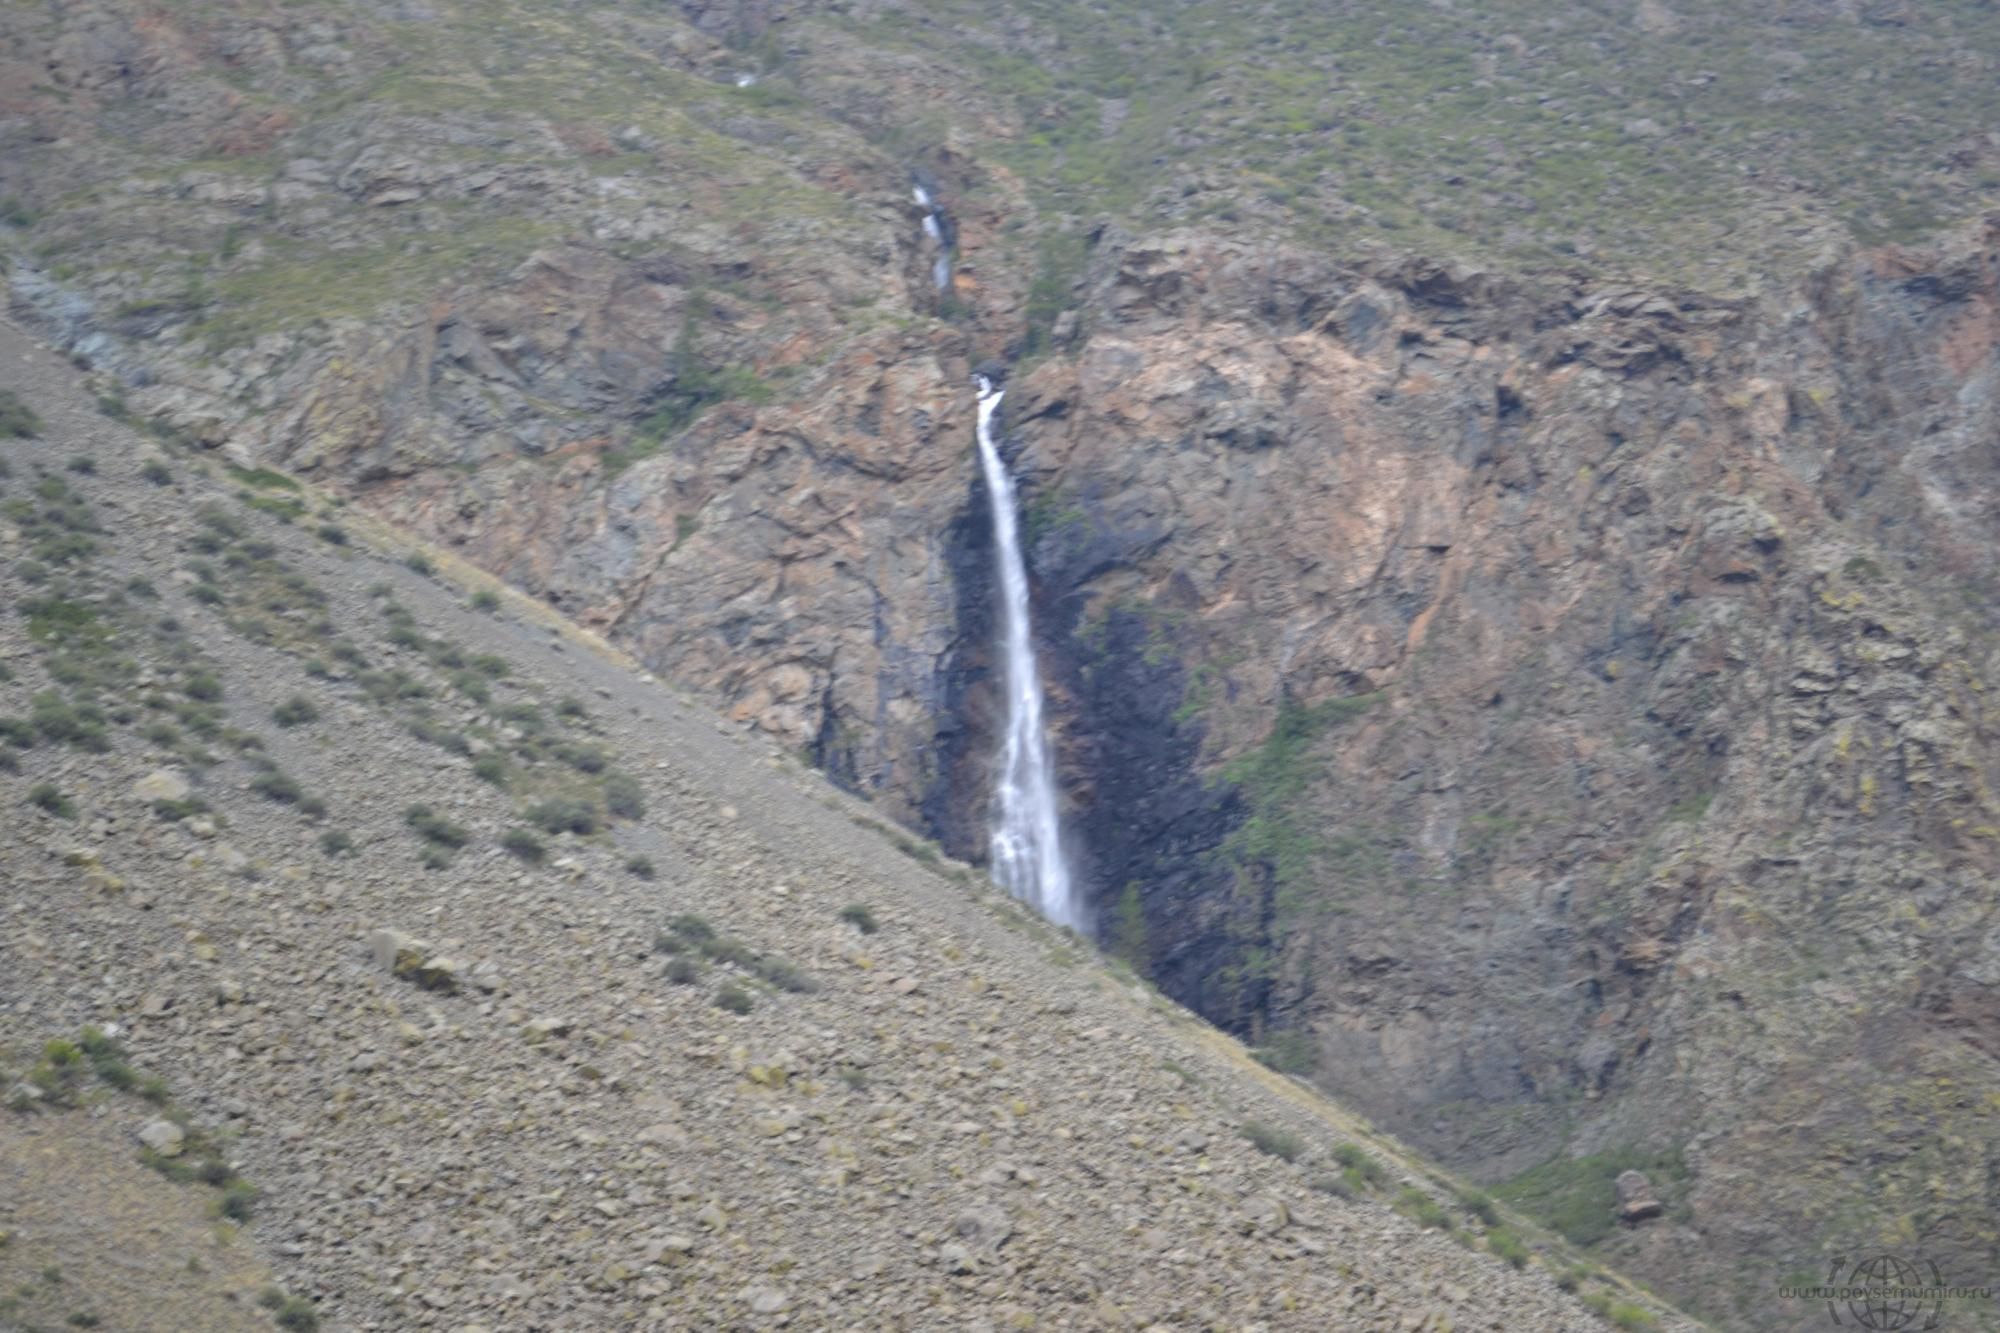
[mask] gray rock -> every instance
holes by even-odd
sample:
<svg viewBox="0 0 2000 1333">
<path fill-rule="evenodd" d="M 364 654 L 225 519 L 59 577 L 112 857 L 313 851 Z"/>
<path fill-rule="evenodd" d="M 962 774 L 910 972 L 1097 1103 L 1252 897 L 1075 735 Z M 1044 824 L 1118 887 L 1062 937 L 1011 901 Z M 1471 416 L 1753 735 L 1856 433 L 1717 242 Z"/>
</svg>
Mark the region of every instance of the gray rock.
<svg viewBox="0 0 2000 1333">
<path fill-rule="evenodd" d="M 1660 1215 L 1664 1210 L 1647 1177 L 1637 1170 L 1628 1170 L 1621 1173 L 1614 1181 L 1617 1199 L 1616 1212 L 1619 1219 L 1628 1224 L 1634 1224 Z"/>
<path fill-rule="evenodd" d="M 187 778 L 175 769 L 160 769 L 149 774 L 134 784 L 132 791 L 134 797 L 143 801 L 178 801 L 187 798 L 191 788 Z"/>
<path fill-rule="evenodd" d="M 185 1132 L 174 1122 L 160 1117 L 147 1122 L 139 1130 L 137 1136 L 142 1145 L 160 1156 L 170 1158 L 178 1156 L 183 1150 L 185 1142 Z"/>
</svg>

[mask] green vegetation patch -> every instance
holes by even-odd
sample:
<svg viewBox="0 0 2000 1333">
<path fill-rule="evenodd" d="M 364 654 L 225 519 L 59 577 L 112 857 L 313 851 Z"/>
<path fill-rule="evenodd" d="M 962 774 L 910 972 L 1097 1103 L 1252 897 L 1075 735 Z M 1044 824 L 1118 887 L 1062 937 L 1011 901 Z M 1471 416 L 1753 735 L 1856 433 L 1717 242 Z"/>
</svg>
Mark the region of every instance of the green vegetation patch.
<svg viewBox="0 0 2000 1333">
<path fill-rule="evenodd" d="M 1686 1187 L 1690 1175 L 1678 1150 L 1656 1152 L 1627 1148 L 1576 1158 L 1560 1156 L 1529 1170 L 1494 1188 L 1493 1194 L 1581 1246 L 1593 1246 L 1610 1235 L 1615 1224 L 1617 1176 L 1628 1169 L 1644 1172 L 1660 1200 L 1670 1208 Z"/>
</svg>

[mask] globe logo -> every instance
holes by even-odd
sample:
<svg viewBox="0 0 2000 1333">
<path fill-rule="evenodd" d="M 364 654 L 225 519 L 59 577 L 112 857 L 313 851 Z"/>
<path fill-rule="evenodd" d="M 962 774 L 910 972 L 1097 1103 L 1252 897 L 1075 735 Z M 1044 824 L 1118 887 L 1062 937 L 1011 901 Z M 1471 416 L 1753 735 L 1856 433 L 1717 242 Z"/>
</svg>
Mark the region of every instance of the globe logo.
<svg viewBox="0 0 2000 1333">
<path fill-rule="evenodd" d="M 1918 1264 L 1884 1252 L 1855 1262 L 1842 1276 L 1843 1265 L 1837 1261 L 1829 1282 L 1839 1287 L 1847 1312 L 1858 1326 L 1881 1333 L 1895 1333 L 1898 1329 L 1936 1329 L 1942 1305 L 1936 1294 L 1942 1284 L 1935 1264 Z M 1837 1313 L 1830 1310 L 1836 1324 L 1841 1322 Z"/>
</svg>

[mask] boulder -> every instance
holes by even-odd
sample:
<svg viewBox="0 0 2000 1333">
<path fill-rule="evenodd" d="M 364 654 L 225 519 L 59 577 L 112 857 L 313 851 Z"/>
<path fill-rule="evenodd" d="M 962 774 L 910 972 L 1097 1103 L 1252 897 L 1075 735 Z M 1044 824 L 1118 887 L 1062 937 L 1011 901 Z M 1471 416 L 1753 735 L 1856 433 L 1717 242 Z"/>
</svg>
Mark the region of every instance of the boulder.
<svg viewBox="0 0 2000 1333">
<path fill-rule="evenodd" d="M 132 788 L 133 797 L 143 801 L 178 801 L 186 799 L 191 790 L 188 779 L 176 770 L 163 768 L 155 771 L 138 780 Z"/>
<path fill-rule="evenodd" d="M 142 1145 L 162 1157 L 177 1157 L 184 1149 L 185 1135 L 181 1127 L 169 1120 L 157 1118 L 147 1122 L 139 1129 L 137 1136 Z"/>
<path fill-rule="evenodd" d="M 1616 1213 L 1619 1220 L 1630 1225 L 1659 1216 L 1663 1211 L 1663 1205 L 1655 1194 L 1648 1178 L 1638 1170 L 1626 1170 L 1615 1179 L 1616 1200 Z"/>
</svg>

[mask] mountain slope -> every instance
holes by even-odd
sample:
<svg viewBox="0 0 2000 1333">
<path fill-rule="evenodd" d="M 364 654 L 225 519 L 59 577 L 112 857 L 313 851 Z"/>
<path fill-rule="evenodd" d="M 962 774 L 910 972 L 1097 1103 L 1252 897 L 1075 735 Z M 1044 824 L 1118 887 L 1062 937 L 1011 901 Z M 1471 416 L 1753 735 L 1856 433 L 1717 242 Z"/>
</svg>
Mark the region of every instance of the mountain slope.
<svg viewBox="0 0 2000 1333">
<path fill-rule="evenodd" d="M 449 582 L 372 551 L 354 520 L 272 474 L 229 475 L 187 452 L 164 453 L 92 409 L 73 370 L 2 328 L 0 356 L 40 435 L 7 442 L 6 682 L 9 927 L 0 938 L 6 1080 L 21 1105 L 0 1121 L 7 1170 L 37 1170 L 31 1143 L 80 1117 L 22 1081 L 47 1039 L 114 1025 L 133 1065 L 164 1078 L 186 1119 L 257 1192 L 241 1235 L 327 1326 L 798 1327 L 1344 1327 L 1597 1326 L 1551 1279 L 1560 1248 L 1518 1272 L 1495 1255 L 1511 1243 L 1416 1169 L 1388 1141 L 1245 1058 L 1240 1049 L 919 847 L 900 851 L 859 805 L 515 598 L 483 610 Z M 159 1112 L 110 1085 L 52 1081 L 86 1106 L 105 1154 Z M 122 1281 L 97 1252 L 64 1254 L 63 1266 L 107 1309 Z M 1387 1175 L 1337 1185 L 1335 1147 L 1361 1143 Z M 49 1244 L 32 1215 L 0 1254 L 8 1278 Z"/>
<path fill-rule="evenodd" d="M 1103 943 L 1181 1002 L 1724 1323 L 1781 1327 L 1774 1286 L 1866 1249 L 1924 1253 L 1967 1282 L 2000 1263 L 1993 1085 L 2000 758 L 1993 717 L 2000 559 L 2000 232 L 1976 217 L 1993 203 L 1994 8 L 1980 3 L 1163 5 L 348 3 L 301 8 L 207 0 L 164 12 L 115 3 L 6 11 L 0 162 L 11 309 L 90 369 L 103 410 L 246 467 L 283 466 L 551 604 L 956 856 L 983 855 L 995 718 L 990 534 L 971 452 L 973 366 L 1009 358 L 1007 456 L 1019 479 L 1065 794 Z M 944 203 L 958 241 L 954 283 L 935 291 L 912 172 Z M 1614 1230 L 1606 1201 L 1624 1164 L 1652 1174 L 1663 1214 Z"/>
</svg>

